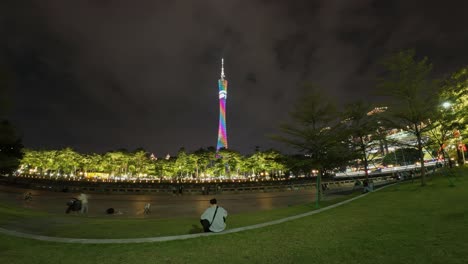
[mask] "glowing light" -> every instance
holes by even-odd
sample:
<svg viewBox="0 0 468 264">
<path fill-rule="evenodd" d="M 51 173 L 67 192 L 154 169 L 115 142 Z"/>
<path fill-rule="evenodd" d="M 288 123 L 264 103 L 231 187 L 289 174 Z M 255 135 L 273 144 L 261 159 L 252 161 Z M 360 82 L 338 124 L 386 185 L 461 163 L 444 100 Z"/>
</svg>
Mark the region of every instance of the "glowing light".
<svg viewBox="0 0 468 264">
<path fill-rule="evenodd" d="M 226 108 L 227 90 L 227 86 L 228 82 L 223 78 L 225 77 L 224 72 L 224 59 L 222 59 L 222 63 L 221 74 L 220 78 L 218 82 L 219 92 L 220 114 L 219 116 L 218 137 L 217 147 L 216 149 L 218 150 L 222 148 L 228 148 L 227 136 L 226 121 Z"/>
<path fill-rule="evenodd" d="M 451 103 L 449 102 L 445 102 L 441 105 L 445 108 L 448 109 L 450 106 L 451 108 Z"/>
</svg>

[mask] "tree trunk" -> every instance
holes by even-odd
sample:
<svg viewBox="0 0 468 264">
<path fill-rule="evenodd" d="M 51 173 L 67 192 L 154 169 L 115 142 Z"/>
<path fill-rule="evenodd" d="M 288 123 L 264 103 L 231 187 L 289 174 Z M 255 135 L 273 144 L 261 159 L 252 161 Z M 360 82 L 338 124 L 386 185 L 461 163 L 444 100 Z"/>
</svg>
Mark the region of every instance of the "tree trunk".
<svg viewBox="0 0 468 264">
<path fill-rule="evenodd" d="M 451 167 L 452 169 L 452 165 L 453 166 L 450 158 L 448 154 L 445 150 L 444 146 L 443 145 L 445 144 L 441 143 L 443 144 L 440 144 L 440 146 L 444 160 L 444 165 L 446 165 L 445 159 L 446 160 L 447 158 L 448 162 L 447 160 L 450 169 Z"/>
<path fill-rule="evenodd" d="M 360 139 L 361 143 L 361 149 L 364 159 L 364 167 L 365 175 L 365 179 L 368 180 L 368 161 L 366 151 L 366 146 L 365 146 L 363 137 L 361 135 Z"/>
<path fill-rule="evenodd" d="M 425 174 L 425 169 L 424 158 L 422 142 L 421 134 L 416 124 L 415 126 L 416 136 L 417 138 L 418 148 L 420 159 L 421 167 L 421 186 L 425 186 L 426 185 Z"/>
<path fill-rule="evenodd" d="M 316 186 L 316 208 L 319 208 L 320 206 L 320 202 L 322 193 L 321 182 L 322 170 L 319 170 L 318 175 L 317 173 Z"/>
</svg>

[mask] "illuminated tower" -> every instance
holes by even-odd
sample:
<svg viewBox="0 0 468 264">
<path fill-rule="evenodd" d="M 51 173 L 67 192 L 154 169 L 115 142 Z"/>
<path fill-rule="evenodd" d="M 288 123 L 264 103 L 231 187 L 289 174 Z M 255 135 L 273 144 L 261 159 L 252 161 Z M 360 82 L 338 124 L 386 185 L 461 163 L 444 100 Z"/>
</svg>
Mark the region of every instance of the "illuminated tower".
<svg viewBox="0 0 468 264">
<path fill-rule="evenodd" d="M 219 98 L 220 110 L 219 119 L 218 138 L 217 145 L 216 149 L 217 151 L 222 148 L 228 148 L 227 138 L 226 119 L 226 109 L 227 87 L 227 80 L 224 79 L 225 75 L 224 74 L 224 59 L 222 59 L 221 75 L 219 81 L 218 79 L 219 94 Z"/>
</svg>

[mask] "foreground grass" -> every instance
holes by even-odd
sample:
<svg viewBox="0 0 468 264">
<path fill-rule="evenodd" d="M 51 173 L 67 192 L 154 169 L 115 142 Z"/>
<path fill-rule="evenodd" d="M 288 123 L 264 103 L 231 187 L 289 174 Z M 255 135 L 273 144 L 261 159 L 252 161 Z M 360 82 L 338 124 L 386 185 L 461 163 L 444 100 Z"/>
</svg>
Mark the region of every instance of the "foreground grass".
<svg viewBox="0 0 468 264">
<path fill-rule="evenodd" d="M 308 217 L 269 227 L 232 234 L 160 243 L 105 245 L 89 245 L 49 243 L 0 235 L 0 263 L 194 263 L 360 263 L 465 263 L 468 256 L 468 205 L 467 176 L 459 176 L 455 181 L 455 187 L 450 187 L 447 179 L 439 175 L 429 179 L 427 187 L 420 187 L 418 183 L 406 183 L 380 191 L 346 205 Z"/>
<path fill-rule="evenodd" d="M 90 218 L 74 215 L 59 215 L 49 214 L 8 206 L 0 203 L 0 227 L 13 230 L 40 235 L 76 238 L 133 238 L 177 235 L 202 232 L 198 217 L 190 218 L 146 219 L 117 218 L 110 216 L 98 218 Z M 233 228 L 251 225 L 270 221 L 315 210 L 315 203 L 301 205 L 266 211 L 230 215 L 228 219 L 228 228 Z M 357 192 L 352 194 L 326 201 L 321 202 L 322 207 L 330 205 L 350 198 L 356 196 L 361 193 Z"/>
</svg>

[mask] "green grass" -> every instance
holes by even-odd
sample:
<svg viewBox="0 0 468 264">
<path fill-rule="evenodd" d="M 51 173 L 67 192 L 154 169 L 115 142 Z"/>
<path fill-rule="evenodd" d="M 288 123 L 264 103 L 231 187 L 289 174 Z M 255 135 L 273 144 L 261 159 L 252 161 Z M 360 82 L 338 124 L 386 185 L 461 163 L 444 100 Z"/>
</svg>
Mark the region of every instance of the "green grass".
<svg viewBox="0 0 468 264">
<path fill-rule="evenodd" d="M 231 234 L 160 243 L 96 245 L 67 244 L 43 242 L 0 235 L 0 263 L 196 263 L 371 263 L 465 263 L 468 256 L 468 195 L 468 179 L 465 175 L 468 171 L 464 170 L 455 180 L 455 187 L 449 187 L 449 182 L 445 176 L 437 175 L 429 177 L 428 186 L 420 187 L 419 182 L 402 184 L 379 191 L 345 205 L 319 214 L 264 228 Z M 239 215 L 237 225 L 268 217 L 259 214 Z M 297 207 L 265 212 L 273 218 L 303 209 Z M 128 227 L 127 234 L 136 227 Z M 108 225 L 115 226 L 112 220 Z M 43 217 L 38 215 L 31 218 Z"/>
<path fill-rule="evenodd" d="M 11 229 L 23 232 L 41 235 L 75 238 L 133 238 L 177 235 L 202 232 L 198 217 L 190 218 L 156 219 L 140 219 L 116 218 L 109 216 L 98 218 L 89 218 L 81 216 L 71 215 L 56 215 L 43 213 L 25 209 L 11 207 L 0 203 L 0 227 Z M 234 215 L 230 215 L 228 219 L 228 228 L 234 228 L 266 222 L 311 211 L 315 209 L 315 203 L 301 205 L 267 211 L 263 211 Z M 359 193 L 353 194 L 331 200 L 322 201 L 321 206 L 327 206 L 358 195 Z"/>
</svg>

